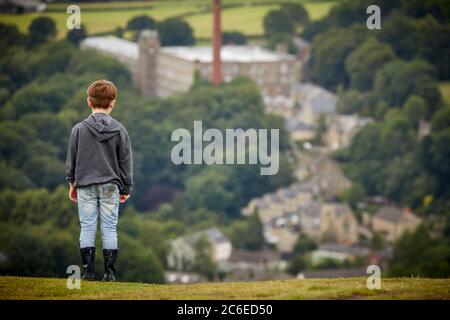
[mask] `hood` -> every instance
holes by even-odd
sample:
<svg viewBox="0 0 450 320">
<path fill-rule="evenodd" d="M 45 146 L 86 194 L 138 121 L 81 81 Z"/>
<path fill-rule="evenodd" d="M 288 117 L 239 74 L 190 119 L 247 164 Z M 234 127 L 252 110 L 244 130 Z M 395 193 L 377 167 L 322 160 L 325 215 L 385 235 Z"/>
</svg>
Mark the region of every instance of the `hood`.
<svg viewBox="0 0 450 320">
<path fill-rule="evenodd" d="M 99 141 L 105 141 L 119 134 L 121 128 L 120 123 L 113 118 L 109 115 L 104 113 L 94 113 L 84 120 L 83 121 L 92 134 L 96 136 Z"/>
</svg>

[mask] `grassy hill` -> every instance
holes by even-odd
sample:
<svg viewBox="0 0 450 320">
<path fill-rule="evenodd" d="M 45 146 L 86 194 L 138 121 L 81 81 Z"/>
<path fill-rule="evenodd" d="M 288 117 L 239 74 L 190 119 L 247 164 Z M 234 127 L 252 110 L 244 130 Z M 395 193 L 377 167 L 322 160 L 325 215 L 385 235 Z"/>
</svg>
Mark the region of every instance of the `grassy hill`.
<svg viewBox="0 0 450 320">
<path fill-rule="evenodd" d="M 191 25 L 194 31 L 195 37 L 210 38 L 212 30 L 212 16 L 209 8 L 211 1 L 187 0 L 189 1 L 154 1 L 148 2 L 136 1 L 85 3 L 79 3 L 81 10 L 81 21 L 87 28 L 89 34 L 93 34 L 113 31 L 116 27 L 125 27 L 127 21 L 135 16 L 144 14 L 149 15 L 159 21 L 171 17 L 184 17 Z M 263 18 L 268 11 L 280 7 L 273 5 L 274 1 L 262 0 L 247 0 L 243 1 L 230 0 L 222 1 L 224 6 L 222 20 L 223 31 L 240 31 L 248 35 L 257 36 L 263 34 Z M 68 15 L 66 11 L 68 3 L 49 3 L 47 11 L 42 13 L 26 13 L 18 15 L 12 14 L 0 14 L 0 23 L 16 24 L 22 32 L 26 32 L 29 25 L 33 19 L 39 16 L 48 16 L 56 21 L 58 32 L 58 38 L 64 37 L 67 31 L 66 22 Z M 302 1 L 312 20 L 318 19 L 328 14 L 329 10 L 336 1 L 332 0 L 317 2 Z"/>
<path fill-rule="evenodd" d="M 82 282 L 79 290 L 69 290 L 66 286 L 66 279 L 44 278 L 0 277 L 0 299 L 161 299 L 165 300 L 170 299 L 446 299 L 450 299 L 450 279 L 402 278 L 390 278 L 382 279 L 381 290 L 369 290 L 366 286 L 366 278 L 314 279 L 249 282 L 223 283 L 206 283 L 186 285 L 164 285 L 133 283 L 118 283 Z"/>
</svg>

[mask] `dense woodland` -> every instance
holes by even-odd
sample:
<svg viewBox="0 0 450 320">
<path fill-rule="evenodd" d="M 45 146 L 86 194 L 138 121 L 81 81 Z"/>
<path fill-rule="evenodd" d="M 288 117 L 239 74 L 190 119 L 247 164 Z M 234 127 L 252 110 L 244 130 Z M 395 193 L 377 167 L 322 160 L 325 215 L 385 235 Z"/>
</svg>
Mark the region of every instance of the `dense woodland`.
<svg viewBox="0 0 450 320">
<path fill-rule="evenodd" d="M 272 176 L 261 176 L 257 166 L 244 165 L 234 166 L 177 166 L 172 164 L 170 156 L 174 143 L 170 141 L 171 132 L 178 127 L 193 130 L 193 120 L 202 120 L 204 127 L 227 128 L 283 128 L 282 119 L 264 113 L 263 103 L 256 85 L 245 79 L 238 79 L 231 83 L 218 87 L 199 82 L 189 93 L 168 99 L 150 99 L 141 97 L 131 85 L 130 75 L 123 65 L 112 59 L 101 56 L 92 51 L 81 51 L 69 41 L 50 41 L 45 37 L 30 41 L 34 34 L 22 35 L 14 27 L 2 25 L 0 33 L 10 35 L 2 39 L 0 69 L 1 92 L 0 127 L 0 206 L 1 250 L 11 261 L 3 272 L 26 275 L 63 275 L 68 265 L 78 263 L 78 220 L 76 208 L 67 198 L 67 186 L 64 180 L 67 138 L 73 125 L 89 115 L 90 111 L 86 104 L 86 88 L 94 79 L 107 78 L 115 82 L 120 90 L 113 116 L 127 127 L 131 137 L 134 152 L 135 184 L 130 201 L 123 210 L 118 229 L 123 257 L 118 261 L 122 279 L 133 281 L 161 281 L 167 240 L 186 232 L 217 224 L 230 226 L 239 217 L 241 208 L 252 198 L 292 182 L 291 165 L 287 162 L 286 151 L 288 146 L 286 132 L 281 131 L 280 149 L 283 153 L 279 174 Z M 237 232 L 246 232 L 252 224 L 240 218 L 236 225 Z"/>
<path fill-rule="evenodd" d="M 257 86 L 246 78 L 216 87 L 199 80 L 188 93 L 167 99 L 142 98 L 132 86 L 129 72 L 116 60 L 78 49 L 77 42 L 86 34 L 70 31 L 66 40 L 54 41 L 55 31 L 51 19 L 39 18 L 32 23 L 27 34 L 20 33 L 15 26 L 0 24 L 0 251 L 9 257 L 9 261 L 0 272 L 6 274 L 45 276 L 64 276 L 67 265 L 78 264 L 78 220 L 76 206 L 69 201 L 64 176 L 66 146 L 71 127 L 90 113 L 86 103 L 86 88 L 94 79 L 107 78 L 115 82 L 120 90 L 113 116 L 127 126 L 132 141 L 135 163 L 135 186 L 130 201 L 122 208 L 119 226 L 119 245 L 122 250 L 118 268 L 123 281 L 162 282 L 168 240 L 187 232 L 219 224 L 237 247 L 254 250 L 264 246 L 259 219 L 240 217 L 240 209 L 252 198 L 293 182 L 292 170 L 295 164 L 290 156 L 286 132 L 281 130 L 281 157 L 279 174 L 272 176 L 260 176 L 258 166 L 174 166 L 170 160 L 170 133 L 178 127 L 192 130 L 193 120 L 203 120 L 203 127 L 230 128 L 283 128 L 283 119 L 266 113 Z M 310 22 L 302 7 L 290 5 L 269 13 L 264 20 L 268 45 L 298 33 L 312 42 L 312 55 L 308 70 L 311 80 L 339 94 L 339 113 L 372 116 L 377 121 L 364 127 L 354 139 L 350 147 L 335 154 L 354 184 L 341 199 L 354 205 L 369 195 L 381 195 L 404 206 L 408 206 L 431 221 L 414 233 L 406 235 L 396 244 L 390 270 L 395 275 L 450 276 L 450 161 L 450 106 L 444 102 L 438 89 L 438 81 L 448 81 L 450 77 L 450 6 L 444 1 L 374 1 L 382 7 L 382 30 L 368 30 L 365 26 L 365 9 L 370 1 L 341 1 L 323 20 Z M 419 134 L 420 121 L 431 122 L 431 133 L 423 138 Z M 204 270 L 210 261 L 199 261 L 194 270 L 211 276 L 211 269 Z M 231 38 L 242 43 L 246 41 L 240 34 L 230 34 Z M 139 29 L 139 21 L 128 25 L 129 30 Z M 140 18 L 144 26 L 150 20 Z"/>
<path fill-rule="evenodd" d="M 390 273 L 394 275 L 411 275 L 448 276 L 450 271 L 450 104 L 444 102 L 438 87 L 438 82 L 450 80 L 450 3 L 443 1 L 360 1 L 345 1 L 333 8 L 328 16 L 305 27 L 302 35 L 312 41 L 312 54 L 310 66 L 310 76 L 313 81 L 339 94 L 338 111 L 343 114 L 357 114 L 374 118 L 376 122 L 366 125 L 356 136 L 348 149 L 337 152 L 335 156 L 342 164 L 346 173 L 355 183 L 343 198 L 354 204 L 368 196 L 380 195 L 403 206 L 409 207 L 426 219 L 425 225 L 414 233 L 405 235 L 394 247 L 394 256 L 390 264 Z M 360 14 L 371 4 L 378 4 L 382 9 L 382 21 L 381 30 L 368 30 L 365 26 L 366 16 Z M 431 123 L 430 134 L 422 136 L 420 122 Z"/>
</svg>

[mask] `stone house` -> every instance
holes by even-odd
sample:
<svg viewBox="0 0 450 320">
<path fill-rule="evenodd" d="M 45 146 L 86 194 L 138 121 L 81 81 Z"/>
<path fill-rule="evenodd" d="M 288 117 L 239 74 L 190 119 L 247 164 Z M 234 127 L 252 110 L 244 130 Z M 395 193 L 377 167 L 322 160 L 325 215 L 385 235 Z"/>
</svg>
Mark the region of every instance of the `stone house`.
<svg viewBox="0 0 450 320">
<path fill-rule="evenodd" d="M 324 141 L 328 148 L 335 150 L 349 146 L 354 135 L 365 125 L 373 121 L 370 117 L 360 117 L 357 115 L 335 115 L 330 117 L 327 126 L 327 130 L 324 136 Z"/>
<path fill-rule="evenodd" d="M 373 232 L 378 232 L 384 234 L 387 241 L 392 242 L 396 240 L 406 231 L 414 231 L 422 221 L 419 217 L 412 213 L 410 209 L 406 208 L 403 209 L 392 205 L 383 206 L 373 217 L 367 213 L 364 214 L 363 220 L 364 224 L 370 227 Z"/>
<path fill-rule="evenodd" d="M 218 262 L 226 260 L 230 257 L 232 250 L 232 246 L 231 242 L 219 229 L 214 227 L 174 239 L 170 244 L 170 248 L 167 257 L 167 261 L 169 268 L 176 270 L 187 270 L 196 257 L 196 245 L 200 239 L 204 238 L 211 244 L 211 258 L 214 262 Z"/>
<path fill-rule="evenodd" d="M 323 88 L 311 83 L 297 83 L 294 87 L 293 94 L 295 102 L 298 105 L 299 109 L 297 117 L 298 117 L 299 121 L 307 125 L 314 126 L 316 125 L 321 115 L 323 115 L 327 118 L 332 115 L 336 115 L 336 110 L 337 96 L 333 93 Z"/>
</svg>

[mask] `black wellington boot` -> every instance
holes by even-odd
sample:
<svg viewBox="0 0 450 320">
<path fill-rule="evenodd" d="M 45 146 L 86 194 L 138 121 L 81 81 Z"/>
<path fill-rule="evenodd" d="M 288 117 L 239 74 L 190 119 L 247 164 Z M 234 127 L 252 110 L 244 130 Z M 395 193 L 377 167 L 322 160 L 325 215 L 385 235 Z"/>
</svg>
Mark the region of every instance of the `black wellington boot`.
<svg viewBox="0 0 450 320">
<path fill-rule="evenodd" d="M 104 264 L 105 268 L 105 273 L 102 281 L 111 282 L 117 281 L 116 280 L 116 267 L 115 267 L 117 256 L 118 258 L 118 249 L 103 249 Z"/>
<path fill-rule="evenodd" d="M 95 268 L 95 260 L 96 248 L 94 247 L 86 247 L 80 249 L 81 256 L 84 273 L 81 279 L 85 280 L 92 281 L 94 280 Z"/>
</svg>

